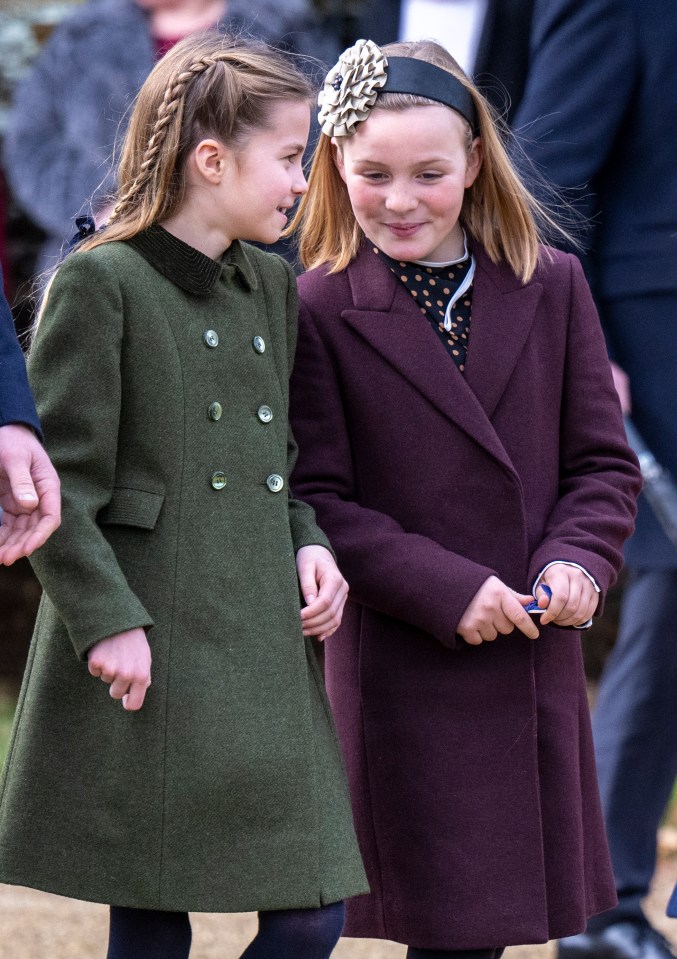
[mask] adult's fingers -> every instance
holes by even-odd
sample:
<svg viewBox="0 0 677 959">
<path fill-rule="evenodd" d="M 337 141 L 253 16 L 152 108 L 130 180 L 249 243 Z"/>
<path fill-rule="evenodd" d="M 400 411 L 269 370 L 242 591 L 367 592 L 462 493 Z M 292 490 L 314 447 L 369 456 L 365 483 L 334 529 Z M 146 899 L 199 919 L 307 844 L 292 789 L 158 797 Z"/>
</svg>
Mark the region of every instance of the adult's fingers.
<svg viewBox="0 0 677 959">
<path fill-rule="evenodd" d="M 30 471 L 30 464 L 24 459 L 8 459 L 5 464 L 6 471 L 12 493 L 19 509 L 24 512 L 29 513 L 38 506 L 39 498 Z"/>
</svg>

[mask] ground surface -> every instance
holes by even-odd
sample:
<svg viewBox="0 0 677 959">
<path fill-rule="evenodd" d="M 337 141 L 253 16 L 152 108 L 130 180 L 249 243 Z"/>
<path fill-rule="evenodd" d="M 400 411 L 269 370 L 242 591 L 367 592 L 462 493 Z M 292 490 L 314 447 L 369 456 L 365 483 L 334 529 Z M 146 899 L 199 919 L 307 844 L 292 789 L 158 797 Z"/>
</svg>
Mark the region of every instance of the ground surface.
<svg viewBox="0 0 677 959">
<path fill-rule="evenodd" d="M 0 959 L 105 959 L 107 907 L 79 902 L 21 888 L 0 885 Z M 194 935 L 191 959 L 237 959 L 257 928 L 255 915 L 225 915 L 199 914 L 192 917 Z M 661 860 L 647 908 L 652 920 L 669 938 L 677 951 L 677 920 L 667 919 L 664 914 L 665 903 L 677 878 L 677 855 L 664 855 Z M 342 940 L 334 952 L 334 959 L 404 959 L 406 949 L 398 945 L 373 941 Z M 506 951 L 506 959 L 552 959 L 554 952 L 552 944 L 541 946 L 515 947 Z"/>
</svg>

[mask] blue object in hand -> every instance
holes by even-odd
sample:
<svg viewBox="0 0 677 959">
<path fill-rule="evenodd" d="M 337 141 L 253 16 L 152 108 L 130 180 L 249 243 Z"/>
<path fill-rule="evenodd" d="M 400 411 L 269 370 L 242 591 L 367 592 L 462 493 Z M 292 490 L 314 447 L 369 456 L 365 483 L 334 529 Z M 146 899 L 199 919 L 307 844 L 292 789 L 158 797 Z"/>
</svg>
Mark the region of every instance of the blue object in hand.
<svg viewBox="0 0 677 959">
<path fill-rule="evenodd" d="M 532 615 L 539 615 L 543 613 L 547 607 L 545 608 L 541 608 L 536 600 L 534 600 L 525 607 L 525 611 Z M 539 584 L 541 589 L 546 593 L 549 600 L 553 594 L 551 590 L 546 584 Z"/>
</svg>

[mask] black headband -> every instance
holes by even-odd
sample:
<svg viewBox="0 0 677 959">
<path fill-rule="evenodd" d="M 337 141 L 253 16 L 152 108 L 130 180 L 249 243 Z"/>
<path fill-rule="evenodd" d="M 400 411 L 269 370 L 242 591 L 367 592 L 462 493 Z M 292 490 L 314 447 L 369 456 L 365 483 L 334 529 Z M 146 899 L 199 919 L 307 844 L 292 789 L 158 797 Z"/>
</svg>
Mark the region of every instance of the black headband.
<svg viewBox="0 0 677 959">
<path fill-rule="evenodd" d="M 379 94 L 394 93 L 417 95 L 445 104 L 460 113 L 470 125 L 474 133 L 478 131 L 477 117 L 473 99 L 467 88 L 452 74 L 426 61 L 407 57 L 398 57 L 388 56 L 387 77 L 384 86 L 380 88 Z"/>
</svg>

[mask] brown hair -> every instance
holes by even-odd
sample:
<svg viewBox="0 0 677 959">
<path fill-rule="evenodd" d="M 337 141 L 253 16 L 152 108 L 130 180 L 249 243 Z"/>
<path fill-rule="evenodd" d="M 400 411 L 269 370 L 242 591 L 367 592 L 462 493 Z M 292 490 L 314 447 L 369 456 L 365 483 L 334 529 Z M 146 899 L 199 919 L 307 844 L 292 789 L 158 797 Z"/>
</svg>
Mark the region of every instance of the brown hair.
<svg viewBox="0 0 677 959">
<path fill-rule="evenodd" d="M 467 88 L 474 102 L 483 152 L 483 161 L 475 182 L 465 193 L 460 219 L 469 234 L 481 243 L 494 263 L 504 259 L 524 282 L 530 280 L 537 264 L 542 236 L 538 224 L 567 239 L 567 235 L 554 219 L 549 209 L 531 194 L 513 167 L 503 143 L 507 136 L 507 127 L 447 51 L 434 41 L 392 43 L 382 48 L 386 56 L 410 57 L 428 62 L 451 73 Z M 308 269 L 328 263 L 331 273 L 342 271 L 357 254 L 363 239 L 363 233 L 353 214 L 346 186 L 334 163 L 330 138 L 322 133 L 315 152 L 308 180 L 309 189 L 286 233 L 299 229 L 299 252 L 302 263 Z M 377 97 L 373 109 L 403 110 L 415 105 L 431 105 L 435 101 L 412 94 L 386 93 Z M 470 125 L 466 123 L 468 151 L 474 141 Z"/>
<path fill-rule="evenodd" d="M 184 167 L 190 151 L 205 137 L 214 137 L 229 146 L 242 146 L 252 131 L 265 128 L 277 102 L 290 100 L 311 101 L 313 87 L 288 56 L 263 44 L 231 39 L 213 32 L 185 39 L 170 50 L 156 65 L 144 83 L 137 97 L 122 148 L 115 205 L 106 228 L 80 243 L 76 251 L 86 251 L 107 242 L 128 239 L 154 223 L 167 219 L 177 213 L 184 196 Z"/>
</svg>

